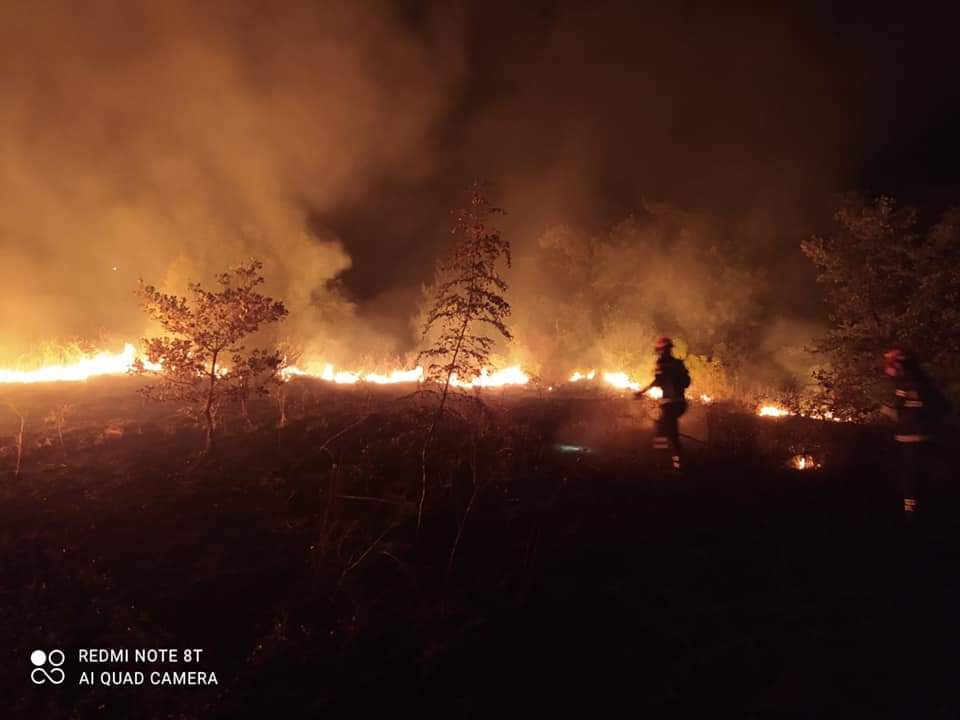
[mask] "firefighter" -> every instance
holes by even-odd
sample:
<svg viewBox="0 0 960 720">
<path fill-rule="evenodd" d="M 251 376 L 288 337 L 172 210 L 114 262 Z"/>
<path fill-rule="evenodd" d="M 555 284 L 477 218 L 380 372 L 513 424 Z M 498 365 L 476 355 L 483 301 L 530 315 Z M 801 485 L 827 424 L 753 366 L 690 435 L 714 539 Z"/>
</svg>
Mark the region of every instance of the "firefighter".
<svg viewBox="0 0 960 720">
<path fill-rule="evenodd" d="M 933 449 L 937 428 L 949 409 L 948 401 L 912 355 L 898 347 L 884 353 L 884 373 L 892 379 L 894 387 L 894 405 L 885 407 L 885 412 L 896 420 L 894 435 L 899 447 L 900 461 L 899 478 L 903 499 L 903 511 L 908 517 L 917 510 L 918 493 L 922 491 L 930 473 L 934 453 Z"/>
<path fill-rule="evenodd" d="M 672 463 L 674 470 L 680 471 L 683 452 L 679 437 L 678 421 L 688 408 L 684 393 L 691 383 L 689 373 L 683 362 L 672 355 L 673 343 L 670 338 L 663 336 L 656 341 L 655 350 L 657 356 L 654 379 L 650 384 L 636 393 L 636 397 L 641 397 L 653 387 L 661 388 L 662 394 L 659 400 L 659 414 L 657 419 L 653 444 L 655 449 L 672 449 Z"/>
</svg>

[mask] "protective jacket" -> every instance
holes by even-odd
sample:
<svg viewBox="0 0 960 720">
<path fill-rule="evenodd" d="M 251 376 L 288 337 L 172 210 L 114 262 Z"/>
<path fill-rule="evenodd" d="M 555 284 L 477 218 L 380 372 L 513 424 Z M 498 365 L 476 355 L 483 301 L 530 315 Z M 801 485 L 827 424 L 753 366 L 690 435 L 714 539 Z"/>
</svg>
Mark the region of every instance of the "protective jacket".
<svg viewBox="0 0 960 720">
<path fill-rule="evenodd" d="M 662 390 L 661 404 L 667 404 L 685 402 L 685 391 L 691 383 L 689 372 L 681 360 L 669 355 L 658 358 L 655 368 L 655 374 L 653 386 L 658 387 Z"/>
<path fill-rule="evenodd" d="M 946 399 L 928 376 L 917 368 L 906 369 L 899 377 L 894 378 L 894 409 L 896 413 L 895 439 L 899 442 L 923 442 L 932 439 L 937 427 L 949 409 Z"/>
</svg>

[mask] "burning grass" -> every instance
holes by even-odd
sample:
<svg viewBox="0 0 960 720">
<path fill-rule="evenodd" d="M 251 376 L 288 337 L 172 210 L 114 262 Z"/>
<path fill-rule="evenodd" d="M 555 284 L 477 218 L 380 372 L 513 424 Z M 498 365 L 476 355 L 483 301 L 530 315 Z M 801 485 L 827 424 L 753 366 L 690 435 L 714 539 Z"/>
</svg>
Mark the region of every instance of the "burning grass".
<svg viewBox="0 0 960 720">
<path fill-rule="evenodd" d="M 144 363 L 148 370 L 159 371 L 160 365 L 148 362 L 132 343 L 127 343 L 120 352 L 100 351 L 79 357 L 69 363 L 47 365 L 30 369 L 0 369 L 0 384 L 15 384 L 86 381 L 92 378 L 130 373 L 138 360 Z M 306 361 L 302 365 L 286 367 L 281 371 L 284 379 L 307 377 L 342 385 L 365 383 L 381 385 L 423 383 L 425 370 L 419 366 L 412 368 L 394 368 L 372 371 L 343 369 L 321 361 Z M 477 377 L 469 381 L 462 381 L 454 375 L 450 384 L 462 388 L 491 388 L 509 386 L 522 386 L 531 383 L 531 376 L 519 364 L 499 369 L 484 367 Z M 641 383 L 622 371 L 602 371 L 601 377 L 604 384 L 614 389 L 635 391 L 640 389 Z M 569 378 L 569 382 L 575 383 L 581 380 L 593 381 L 597 374 L 596 369 L 584 374 L 575 371 Z M 652 388 L 647 393 L 652 399 L 660 396 L 660 388 Z M 702 396 L 705 402 L 710 402 L 709 396 Z"/>
<path fill-rule="evenodd" d="M 147 362 L 132 343 L 125 343 L 120 351 L 96 350 L 85 352 L 72 351 L 67 358 L 54 363 L 32 367 L 0 369 L 0 385 L 38 385 L 89 381 L 97 378 L 123 375 L 131 372 L 137 360 L 144 362 L 148 370 L 157 371 L 159 366 Z M 590 369 L 576 371 L 567 376 L 566 383 L 535 378 L 517 364 L 497 370 L 485 367 L 471 382 L 462 382 L 454 375 L 451 385 L 461 389 L 484 389 L 536 387 L 553 393 L 574 387 L 586 387 L 617 392 L 635 392 L 642 387 L 640 380 L 623 371 Z M 282 368 L 281 375 L 287 381 L 302 379 L 342 386 L 400 386 L 421 387 L 425 384 L 423 368 L 382 367 L 371 370 L 339 368 L 332 364 L 308 359 L 296 365 Z M 755 415 L 767 419 L 780 419 L 796 416 L 833 422 L 851 422 L 851 419 L 819 406 L 808 411 L 792 410 L 780 403 L 767 401 L 755 406 Z M 694 390 L 690 393 L 693 400 L 704 405 L 716 402 L 717 398 L 709 393 Z M 658 400 L 662 391 L 655 386 L 646 392 L 647 397 Z"/>
<path fill-rule="evenodd" d="M 776 418 L 787 417 L 793 414 L 792 412 L 780 406 L 769 404 L 764 404 L 757 408 L 756 414 L 761 417 L 767 417 Z"/>
<path fill-rule="evenodd" d="M 84 381 L 94 377 L 123 374 L 130 372 L 137 357 L 137 352 L 134 346 L 128 343 L 119 353 L 102 351 L 85 357 L 81 357 L 70 363 L 48 365 L 28 370 L 0 369 L 0 384 L 27 384 L 53 382 L 69 382 Z"/>
</svg>

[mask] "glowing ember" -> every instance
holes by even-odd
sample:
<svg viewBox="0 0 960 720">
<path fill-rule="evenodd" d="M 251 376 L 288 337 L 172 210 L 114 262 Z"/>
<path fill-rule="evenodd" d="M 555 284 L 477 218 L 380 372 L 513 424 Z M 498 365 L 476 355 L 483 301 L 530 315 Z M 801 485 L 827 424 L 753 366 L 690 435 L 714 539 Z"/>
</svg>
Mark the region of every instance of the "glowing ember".
<svg viewBox="0 0 960 720">
<path fill-rule="evenodd" d="M 848 418 L 842 418 L 836 415 L 832 411 L 828 410 L 823 412 L 815 412 L 804 416 L 812 419 L 835 422 L 852 422 L 852 420 Z"/>
<path fill-rule="evenodd" d="M 823 411 L 817 410 L 806 412 L 800 411 L 794 412 L 777 405 L 769 404 L 760 406 L 756 410 L 757 415 L 763 417 L 770 417 L 777 418 L 794 415 L 814 420 L 837 422 L 854 422 L 853 418 L 837 416 L 834 412 L 828 410 Z"/>
<path fill-rule="evenodd" d="M 781 407 L 774 405 L 763 405 L 756 410 L 758 416 L 765 417 L 783 417 L 791 415 L 791 412 Z"/>
<path fill-rule="evenodd" d="M 814 460 L 812 456 L 803 454 L 795 455 L 791 460 L 791 464 L 794 469 L 801 470 L 817 469 L 819 466 Z"/>
<path fill-rule="evenodd" d="M 83 358 L 71 364 L 50 366 L 28 371 L 0 369 L 0 383 L 16 383 L 67 382 L 84 381 L 92 377 L 127 373 L 131 368 L 137 356 L 136 348 L 131 344 L 126 344 L 122 352 L 118 353 L 101 352 L 91 357 Z M 149 369 L 159 369 L 156 365 L 145 363 Z"/>
<path fill-rule="evenodd" d="M 713 400 L 711 396 L 708 394 L 704 393 L 699 396 L 699 397 L 702 402 L 707 404 L 712 402 Z"/>
<path fill-rule="evenodd" d="M 583 374 L 577 371 L 572 374 L 569 379 L 570 382 L 577 382 L 584 379 L 589 380 L 593 380 L 596 374 L 596 370 L 591 370 L 588 374 Z"/>
</svg>

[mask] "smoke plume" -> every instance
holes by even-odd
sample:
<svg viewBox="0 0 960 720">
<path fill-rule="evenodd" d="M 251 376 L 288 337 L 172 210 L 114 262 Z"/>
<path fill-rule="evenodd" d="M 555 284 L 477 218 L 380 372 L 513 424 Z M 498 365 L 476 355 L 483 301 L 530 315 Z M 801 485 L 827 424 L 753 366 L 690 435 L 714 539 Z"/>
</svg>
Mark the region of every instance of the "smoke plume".
<svg viewBox="0 0 960 720">
<path fill-rule="evenodd" d="M 5 70 L 0 83 L 0 243 L 3 249 L 0 337 L 7 358 L 32 342 L 63 335 L 136 334 L 144 325 L 131 293 L 139 277 L 178 291 L 190 280 L 210 282 L 213 274 L 253 255 L 265 261 L 271 291 L 288 301 L 295 325 L 312 329 L 351 317 L 352 305 L 327 284 L 352 264 L 340 238 L 327 230 L 308 227 L 308 217 L 348 203 L 379 177 L 412 181 L 431 171 L 434 151 L 427 139 L 444 107 L 449 87 L 457 78 L 457 55 L 425 35 L 404 31 L 403 22 L 385 3 L 127 2 L 104 0 L 80 4 L 41 2 L 6 4 L 0 12 L 0 59 Z"/>
<path fill-rule="evenodd" d="M 420 291 L 449 240 L 449 210 L 463 203 L 472 179 L 488 180 L 494 200 L 508 211 L 501 229 L 514 244 L 518 262 L 510 275 L 517 345 L 501 351 L 550 373 L 566 373 L 572 364 L 638 363 L 652 334 L 676 332 L 697 355 L 739 355 L 752 342 L 774 374 L 797 370 L 797 356 L 775 357 L 784 337 L 809 336 L 823 309 L 797 243 L 829 215 L 834 192 L 858 185 L 873 150 L 899 123 L 896 87 L 922 64 L 898 14 L 873 8 L 869 24 L 824 2 L 792 10 L 730 6 L 721 14 L 712 3 L 563 2 L 257 2 L 60 2 L 40 0 L 0 8 L 0 249 L 0 350 L 6 363 L 30 345 L 55 336 L 137 336 L 145 326 L 131 293 L 139 276 L 175 292 L 253 255 L 264 261 L 270 290 L 291 308 L 286 332 L 300 337 L 315 357 L 343 364 L 413 349 Z M 571 303 L 571 287 L 584 292 L 582 304 Z M 915 97 L 914 113 L 930 111 Z"/>
</svg>

